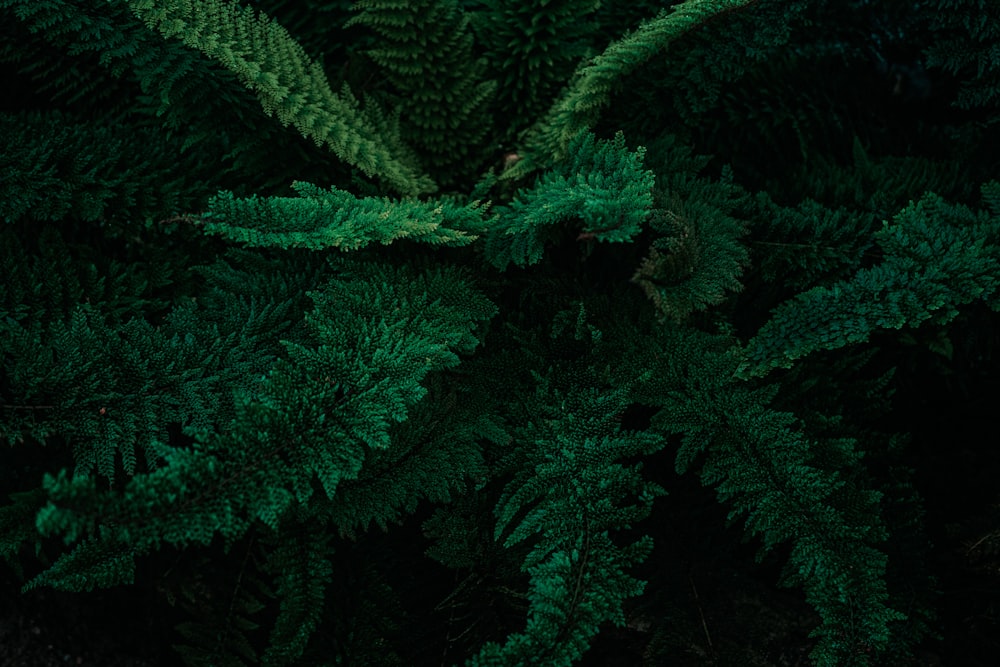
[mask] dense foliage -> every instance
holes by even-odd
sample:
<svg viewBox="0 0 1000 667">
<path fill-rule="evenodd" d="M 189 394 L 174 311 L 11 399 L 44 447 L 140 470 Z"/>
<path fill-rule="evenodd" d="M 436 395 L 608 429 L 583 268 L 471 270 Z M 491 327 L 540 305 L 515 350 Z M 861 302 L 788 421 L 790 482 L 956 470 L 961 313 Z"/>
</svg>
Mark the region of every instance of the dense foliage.
<svg viewBox="0 0 1000 667">
<path fill-rule="evenodd" d="M 950 587 L 996 587 L 1000 547 L 995 439 L 977 433 L 997 395 L 1000 294 L 1000 174 L 994 153 L 1000 109 L 1000 15 L 982 0 L 688 0 L 678 3 L 577 0 L 258 0 L 0 0 L 0 62 L 9 93 L 0 107 L 0 544 L 7 596 L 69 590 L 99 611 L 103 589 L 157 600 L 164 665 L 337 665 L 806 664 L 837 666 L 928 664 L 937 655 L 968 665 L 997 649 L 988 597 L 949 598 Z M 127 632 L 117 619 L 95 632 Z"/>
</svg>

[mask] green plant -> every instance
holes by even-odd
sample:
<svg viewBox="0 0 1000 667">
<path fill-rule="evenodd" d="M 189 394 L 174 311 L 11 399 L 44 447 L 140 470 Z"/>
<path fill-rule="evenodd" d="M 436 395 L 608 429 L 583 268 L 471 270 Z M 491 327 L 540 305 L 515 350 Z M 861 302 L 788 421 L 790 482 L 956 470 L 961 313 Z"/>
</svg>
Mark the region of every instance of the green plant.
<svg viewBox="0 0 1000 667">
<path fill-rule="evenodd" d="M 822 1 L 690 0 L 641 18 L 590 2 L 238 2 L 226 0 L 0 0 L 8 41 L 0 60 L 29 95 L 1 112 L 0 434 L 9 445 L 0 474 L 0 553 L 28 591 L 44 586 L 80 592 L 120 585 L 153 587 L 185 613 L 178 652 L 192 665 L 394 664 L 561 665 L 581 663 L 616 626 L 655 665 L 701 641 L 679 616 L 670 523 L 712 512 L 676 499 L 679 475 L 695 475 L 740 526 L 739 532 L 815 612 L 810 657 L 820 665 L 903 664 L 933 629 L 933 604 L 910 452 L 901 434 L 880 429 L 907 345 L 950 356 L 949 331 L 971 307 L 1000 311 L 1000 196 L 992 161 L 970 149 L 987 128 L 947 121 L 955 153 L 895 159 L 891 149 L 907 139 L 856 120 L 839 124 L 852 164 L 821 136 L 840 97 L 810 88 L 801 111 L 789 102 L 798 91 L 778 75 L 843 58 L 842 86 L 861 71 L 859 34 Z M 731 155 L 703 155 L 739 110 L 766 103 L 792 117 L 802 173 L 747 177 L 749 146 L 779 147 L 781 129 L 761 121 Z M 721 523 L 693 520 L 697 528 L 677 529 L 701 555 L 738 548 Z M 639 105 L 643 95 L 691 74 L 664 108 Z M 141 567 L 171 549 L 180 555 L 170 574 Z M 706 664 L 724 660 L 703 616 Z M 733 661 L 762 659 L 760 646 L 730 646 Z M 810 30 L 826 25 L 837 35 L 808 46 Z M 697 81 L 711 94 L 686 106 Z M 357 59 L 338 71 L 324 56 Z M 712 61 L 687 73 L 679 62 Z"/>
</svg>

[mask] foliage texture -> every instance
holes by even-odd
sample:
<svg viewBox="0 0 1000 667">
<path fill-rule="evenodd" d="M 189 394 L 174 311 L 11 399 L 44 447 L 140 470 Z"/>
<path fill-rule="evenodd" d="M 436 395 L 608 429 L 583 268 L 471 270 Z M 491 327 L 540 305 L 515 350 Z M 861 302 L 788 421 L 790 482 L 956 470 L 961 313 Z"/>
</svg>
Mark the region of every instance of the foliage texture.
<svg viewBox="0 0 1000 667">
<path fill-rule="evenodd" d="M 974 502 L 955 510 L 929 480 L 946 454 L 917 429 L 922 393 L 944 383 L 978 412 L 945 420 L 955 429 L 993 413 L 1000 359 L 1000 178 L 995 157 L 1000 38 L 993 5 L 979 1 L 686 0 L 674 3 L 573 0 L 259 0 L 0 0 L 0 65 L 15 94 L 0 106 L 0 544 L 9 595 L 32 596 L 46 588 L 92 595 L 109 587 L 155 598 L 166 618 L 161 647 L 189 665 L 458 665 L 492 667 L 628 664 L 788 664 L 792 653 L 824 667 L 902 666 L 950 648 L 940 562 L 928 533 L 969 535 L 963 558 L 996 563 L 996 489 L 961 478 L 953 488 L 978 488 Z M 994 480 L 1000 464 L 971 437 L 961 453 Z M 968 646 L 952 662 L 978 664 Z"/>
</svg>

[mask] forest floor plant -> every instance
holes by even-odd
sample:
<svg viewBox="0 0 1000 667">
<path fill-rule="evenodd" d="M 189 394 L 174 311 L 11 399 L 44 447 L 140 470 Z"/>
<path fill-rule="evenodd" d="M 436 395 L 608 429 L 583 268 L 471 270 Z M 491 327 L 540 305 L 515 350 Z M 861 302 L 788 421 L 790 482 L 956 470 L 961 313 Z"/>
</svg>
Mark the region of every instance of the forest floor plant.
<svg viewBox="0 0 1000 667">
<path fill-rule="evenodd" d="M 0 107 L 0 548 L 3 561 L 0 660 L 13 665 L 95 660 L 111 665 L 464 665 L 471 667 L 642 665 L 985 665 L 997 652 L 1000 520 L 993 408 L 1000 388 L 1000 174 L 994 152 L 1000 109 L 1000 9 L 977 0 L 611 0 L 0 0 L 0 63 L 8 93 Z"/>
</svg>

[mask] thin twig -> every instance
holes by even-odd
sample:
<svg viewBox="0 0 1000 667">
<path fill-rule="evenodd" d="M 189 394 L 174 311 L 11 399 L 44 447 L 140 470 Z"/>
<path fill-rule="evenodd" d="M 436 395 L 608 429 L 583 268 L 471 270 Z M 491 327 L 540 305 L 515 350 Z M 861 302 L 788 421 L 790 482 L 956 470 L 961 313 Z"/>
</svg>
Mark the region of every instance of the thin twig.
<svg viewBox="0 0 1000 667">
<path fill-rule="evenodd" d="M 696 605 L 700 618 L 703 630 L 706 638 L 707 644 L 712 662 L 714 665 L 716 662 L 716 653 L 714 647 L 700 601 L 699 595 L 692 575 L 689 573 L 689 581 L 691 585 Z"/>
</svg>

